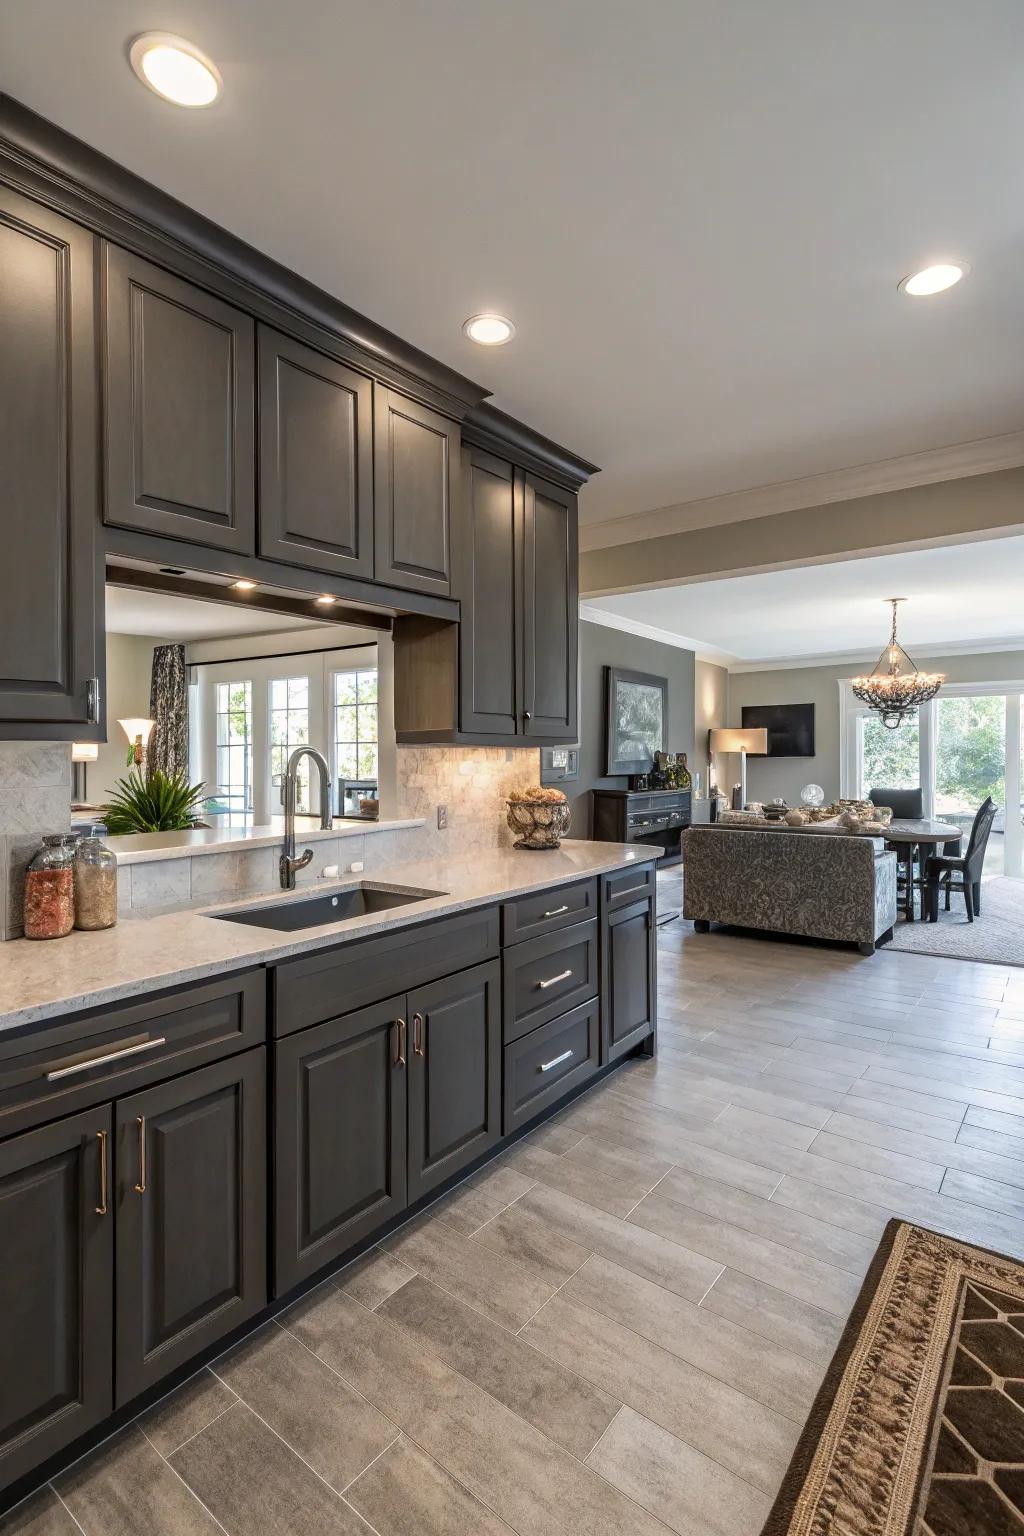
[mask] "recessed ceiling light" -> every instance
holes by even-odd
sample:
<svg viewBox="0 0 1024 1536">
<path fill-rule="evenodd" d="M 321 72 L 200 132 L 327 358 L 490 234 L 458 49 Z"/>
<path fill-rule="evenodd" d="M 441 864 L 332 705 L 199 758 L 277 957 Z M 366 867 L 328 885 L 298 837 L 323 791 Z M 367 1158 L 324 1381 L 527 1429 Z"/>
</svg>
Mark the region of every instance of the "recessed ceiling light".
<svg viewBox="0 0 1024 1536">
<path fill-rule="evenodd" d="M 912 296 L 928 296 L 939 293 L 955 285 L 970 270 L 967 264 L 960 262 L 944 262 L 929 266 L 904 278 L 898 285 L 899 290 Z"/>
<path fill-rule="evenodd" d="M 317 605 L 328 606 L 335 604 L 338 600 L 335 596 L 328 594 L 323 594 L 316 597 L 314 601 Z"/>
<path fill-rule="evenodd" d="M 472 341 L 485 346 L 500 346 L 511 340 L 515 333 L 515 326 L 510 320 L 503 316 L 491 313 L 483 313 L 471 317 L 464 322 L 463 331 Z"/>
<path fill-rule="evenodd" d="M 187 40 L 169 33 L 153 32 L 140 35 L 131 44 L 129 54 L 131 66 L 141 81 L 160 96 L 176 104 L 187 107 L 202 107 L 210 105 L 218 96 L 222 82 L 215 65 Z"/>
<path fill-rule="evenodd" d="M 254 590 L 258 584 L 254 581 L 246 579 L 238 579 L 231 584 L 233 589 L 244 592 Z"/>
</svg>

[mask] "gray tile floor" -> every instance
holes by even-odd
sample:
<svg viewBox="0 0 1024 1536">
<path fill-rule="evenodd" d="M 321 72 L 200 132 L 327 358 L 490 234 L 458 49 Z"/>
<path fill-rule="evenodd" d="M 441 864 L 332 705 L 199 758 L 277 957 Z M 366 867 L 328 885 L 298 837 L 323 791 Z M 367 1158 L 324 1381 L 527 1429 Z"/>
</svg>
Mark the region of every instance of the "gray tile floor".
<svg viewBox="0 0 1024 1536">
<path fill-rule="evenodd" d="M 551 1536 L 754 1535 L 759 1529 L 886 1219 L 896 1214 L 1024 1256 L 1024 972 L 882 951 L 870 960 L 838 949 L 693 931 L 679 920 L 659 929 L 661 1032 L 657 1061 L 634 1061 L 472 1181 L 235 1350 L 0 1522 L 3 1536 L 320 1536 L 375 1531 L 382 1536 Z"/>
</svg>

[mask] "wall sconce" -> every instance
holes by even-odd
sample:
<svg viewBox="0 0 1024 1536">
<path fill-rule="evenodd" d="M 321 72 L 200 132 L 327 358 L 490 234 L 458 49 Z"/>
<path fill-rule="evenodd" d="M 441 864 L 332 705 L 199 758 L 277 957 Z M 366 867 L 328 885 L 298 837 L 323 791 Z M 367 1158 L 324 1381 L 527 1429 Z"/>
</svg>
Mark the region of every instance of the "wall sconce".
<svg viewBox="0 0 1024 1536">
<path fill-rule="evenodd" d="M 98 760 L 99 748 L 97 743 L 72 743 L 72 804 L 86 804 L 88 799 L 87 784 L 87 769 L 85 765 Z"/>
<path fill-rule="evenodd" d="M 710 728 L 709 733 L 709 756 L 721 752 L 740 752 L 740 771 L 741 809 L 745 809 L 747 800 L 746 757 L 748 752 L 761 755 L 767 754 L 767 730 L 763 728 Z"/>
<path fill-rule="evenodd" d="M 144 762 L 146 746 L 155 724 L 152 719 L 142 718 L 125 718 L 118 721 L 129 741 L 129 749 L 126 761 L 127 766 L 141 766 Z"/>
</svg>

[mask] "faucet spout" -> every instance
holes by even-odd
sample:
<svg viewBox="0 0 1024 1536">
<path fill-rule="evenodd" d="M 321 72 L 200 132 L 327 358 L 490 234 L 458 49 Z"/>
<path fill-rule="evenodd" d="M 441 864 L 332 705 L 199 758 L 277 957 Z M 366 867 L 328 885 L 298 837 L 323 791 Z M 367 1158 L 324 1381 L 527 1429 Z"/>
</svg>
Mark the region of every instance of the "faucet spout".
<svg viewBox="0 0 1024 1536">
<path fill-rule="evenodd" d="M 330 769 L 324 755 L 311 746 L 300 746 L 293 751 L 289 757 L 284 780 L 284 808 L 285 822 L 284 847 L 279 861 L 280 881 L 282 889 L 293 890 L 296 884 L 296 871 L 310 864 L 314 851 L 308 847 L 301 856 L 296 857 L 295 828 L 298 765 L 304 757 L 309 757 L 318 770 L 322 830 L 330 830 L 333 826 L 331 803 Z"/>
</svg>

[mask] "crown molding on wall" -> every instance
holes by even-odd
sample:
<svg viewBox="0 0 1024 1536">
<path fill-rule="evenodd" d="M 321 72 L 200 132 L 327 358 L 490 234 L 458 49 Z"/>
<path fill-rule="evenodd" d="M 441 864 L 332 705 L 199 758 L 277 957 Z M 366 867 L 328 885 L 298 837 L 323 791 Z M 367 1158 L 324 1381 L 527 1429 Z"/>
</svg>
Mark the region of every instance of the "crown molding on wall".
<svg viewBox="0 0 1024 1536">
<path fill-rule="evenodd" d="M 682 503 L 580 526 L 580 548 L 589 551 L 745 520 L 1017 467 L 1024 464 L 1024 430 L 810 476 Z"/>
<path fill-rule="evenodd" d="M 862 649 L 821 655 L 813 655 L 794 658 L 753 661 L 734 660 L 728 664 L 731 674 L 822 668 L 848 665 L 852 668 L 871 670 L 878 658 L 877 652 L 866 653 Z M 999 641 L 983 640 L 948 643 L 939 642 L 913 645 L 912 652 L 914 659 L 928 657 L 948 657 L 1024 652 L 1024 635 Z"/>
<path fill-rule="evenodd" d="M 594 623 L 677 648 L 692 651 L 697 659 L 727 668 L 734 668 L 739 659 L 731 654 L 707 646 L 695 639 L 611 612 L 595 608 L 589 604 L 581 603 L 579 612 L 581 621 Z"/>
</svg>

